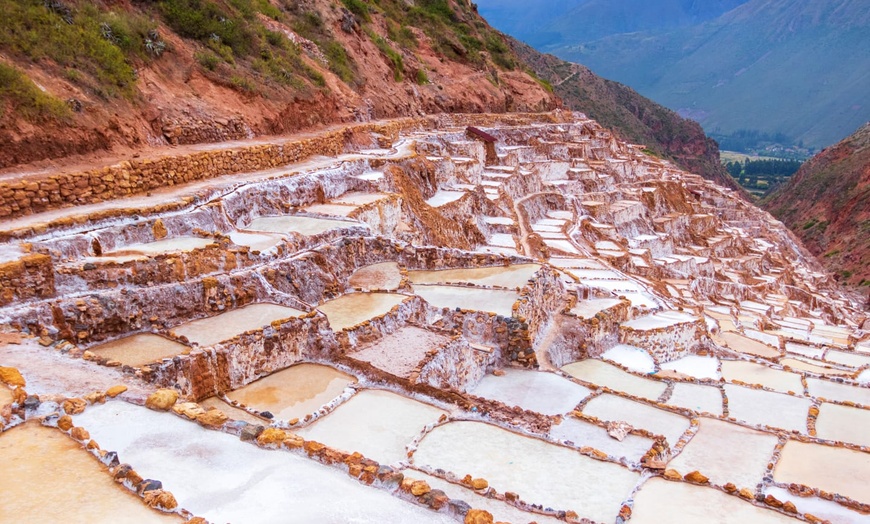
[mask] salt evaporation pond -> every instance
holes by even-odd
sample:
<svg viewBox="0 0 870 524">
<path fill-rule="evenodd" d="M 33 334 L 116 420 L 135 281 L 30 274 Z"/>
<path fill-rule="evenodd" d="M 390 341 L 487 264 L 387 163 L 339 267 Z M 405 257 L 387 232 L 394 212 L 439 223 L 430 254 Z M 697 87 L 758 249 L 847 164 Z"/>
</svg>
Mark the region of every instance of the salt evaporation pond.
<svg viewBox="0 0 870 524">
<path fill-rule="evenodd" d="M 202 346 L 209 346 L 232 338 L 240 334 L 268 326 L 274 321 L 287 319 L 304 315 L 305 312 L 289 307 L 268 303 L 256 303 L 211 317 L 195 320 L 172 328 L 172 332 Z"/>
<path fill-rule="evenodd" d="M 189 236 L 178 237 L 165 239 L 152 242 L 128 245 L 109 252 L 104 252 L 102 257 L 137 256 L 141 257 L 157 255 L 165 253 L 183 251 L 190 251 L 204 247 L 214 243 L 215 239 Z"/>
<path fill-rule="evenodd" d="M 718 387 L 688 383 L 679 382 L 675 382 L 671 395 L 666 402 L 669 405 L 689 409 L 701 413 L 705 412 L 717 416 L 721 416 L 723 412 L 723 399 L 721 390 Z"/>
<path fill-rule="evenodd" d="M 657 400 L 665 391 L 667 387 L 665 383 L 638 377 L 610 364 L 594 359 L 588 359 L 566 365 L 561 370 L 583 381 L 651 400 Z"/>
<path fill-rule="evenodd" d="M 724 388 L 726 396 L 729 402 L 729 410 L 730 416 L 750 424 L 763 425 L 788 430 L 793 430 L 806 434 L 808 411 L 812 403 L 810 399 L 792 396 L 785 394 L 753 389 L 730 384 L 726 384 Z"/>
<path fill-rule="evenodd" d="M 359 288 L 365 290 L 396 290 L 401 285 L 402 275 L 397 263 L 393 262 L 386 262 L 362 267 L 356 270 L 351 276 L 348 281 L 348 285 L 353 288 Z"/>
<path fill-rule="evenodd" d="M 298 434 L 308 440 L 314 440 L 347 452 L 360 452 L 366 457 L 384 464 L 394 464 L 407 459 L 406 446 L 421 433 L 426 425 L 434 423 L 446 412 L 433 406 L 416 401 L 388 391 L 364 390 L 357 394 L 330 414 L 307 427 L 299 430 Z"/>
<path fill-rule="evenodd" d="M 817 436 L 823 439 L 841 441 L 870 447 L 870 410 L 862 409 L 827 403 L 821 403 L 820 411 L 816 421 Z"/>
<path fill-rule="evenodd" d="M 688 355 L 688 356 L 665 363 L 661 364 L 660 369 L 665 370 L 674 371 L 687 376 L 701 379 L 705 378 L 717 380 L 720 378 L 719 367 L 719 359 L 715 357 L 708 357 L 696 355 Z"/>
<path fill-rule="evenodd" d="M 282 242 L 282 237 L 279 235 L 264 233 L 253 233 L 234 231 L 229 233 L 230 240 L 235 244 L 239 246 L 245 246 L 258 251 L 267 251 L 273 248 Z"/>
<path fill-rule="evenodd" d="M 314 412 L 340 395 L 345 388 L 356 381 L 355 377 L 341 372 L 328 366 L 307 363 L 293 366 L 262 378 L 239 389 L 225 393 L 228 398 L 260 411 L 270 411 L 276 419 L 287 421 L 305 416 Z"/>
<path fill-rule="evenodd" d="M 512 316 L 514 304 L 520 296 L 514 291 L 453 286 L 427 285 L 416 285 L 413 292 L 421 297 L 434 307 L 439 308 L 460 308 L 468 310 L 473 310 L 491 312 L 508 317 Z"/>
<path fill-rule="evenodd" d="M 349 354 L 351 358 L 360 361 L 367 362 L 380 369 L 399 377 L 407 377 L 416 370 L 418 365 L 427 355 L 429 351 L 436 350 L 450 342 L 451 338 L 423 329 L 409 325 L 381 338 L 375 342 Z"/>
<path fill-rule="evenodd" d="M 777 358 L 781 355 L 779 351 L 767 345 L 752 339 L 733 332 L 724 331 L 719 334 L 732 350 L 745 354 L 767 358 Z"/>
<path fill-rule="evenodd" d="M 791 494 L 787 489 L 774 486 L 766 486 L 763 491 L 765 495 L 769 494 L 783 502 L 791 501 L 800 513 L 808 513 L 835 524 L 870 524 L 870 515 L 862 514 L 852 510 L 833 501 L 829 501 L 815 496 L 807 497 Z"/>
<path fill-rule="evenodd" d="M 433 196 L 426 201 L 427 204 L 433 207 L 440 207 L 460 199 L 466 194 L 464 191 L 457 191 L 441 190 L 439 189 Z"/>
<path fill-rule="evenodd" d="M 190 351 L 189 347 L 161 336 L 149 333 L 143 333 L 119 339 L 93 347 L 90 351 L 102 357 L 118 361 L 125 365 L 136 367 L 160 361 L 165 358 L 170 358 Z"/>
<path fill-rule="evenodd" d="M 664 312 L 637 318 L 621 324 L 622 327 L 640 331 L 644 331 L 668 328 L 683 323 L 694 322 L 697 318 L 691 315 L 675 311 Z"/>
<path fill-rule="evenodd" d="M 621 365 L 634 372 L 649 374 L 655 372 L 655 363 L 651 355 L 646 351 L 636 347 L 624 344 L 619 344 L 602 353 L 601 358 Z"/>
<path fill-rule="evenodd" d="M 828 380 L 807 377 L 806 380 L 809 394 L 815 397 L 823 398 L 829 400 L 844 402 L 850 401 L 868 406 L 870 406 L 870 388 L 845 385 L 832 382 Z"/>
<path fill-rule="evenodd" d="M 635 502 L 632 513 L 631 524 L 694 524 L 698 523 L 711 524 L 795 524 L 796 520 L 774 511 L 755 506 L 739 498 L 708 487 L 698 486 L 683 482 L 672 482 L 659 478 L 650 478 L 635 496 Z"/>
<path fill-rule="evenodd" d="M 485 286 L 494 286 L 510 288 L 523 287 L 542 266 L 535 264 L 519 264 L 517 265 L 460 269 L 450 269 L 430 271 L 408 271 L 408 277 L 413 284 L 431 284 L 465 282 Z"/>
<path fill-rule="evenodd" d="M 790 392 L 803 393 L 803 386 L 800 375 L 770 368 L 754 362 L 722 360 L 722 375 L 728 382 L 739 381 L 748 384 L 757 384 L 784 393 Z"/>
<path fill-rule="evenodd" d="M 173 493 L 180 506 L 213 522 L 231 522 L 235 524 L 270 522 L 317 523 L 332 524 L 382 522 L 386 521 L 455 524 L 452 518 L 404 502 L 383 491 L 362 485 L 342 472 L 287 452 L 266 450 L 242 442 L 235 436 L 205 429 L 194 423 L 171 414 L 156 412 L 119 401 L 113 401 L 103 405 L 93 406 L 74 418 L 76 425 L 85 427 L 104 448 L 117 451 L 121 460 L 130 464 L 142 477 L 161 480 L 164 488 Z"/>
<path fill-rule="evenodd" d="M 846 496 L 863 503 L 870 503 L 870 454 L 844 448 L 800 442 L 791 440 L 783 447 L 781 457 L 774 470 L 774 481 L 781 483 L 797 483 Z"/>
<path fill-rule="evenodd" d="M 567 413 L 573 410 L 577 404 L 591 393 L 589 389 L 555 374 L 541 371 L 513 369 L 504 369 L 504 376 L 486 375 L 475 388 L 470 391 L 474 395 L 499 401 L 511 406 L 517 406 L 546 415 L 554 415 Z"/>
<path fill-rule="evenodd" d="M 629 434 L 621 441 L 610 436 L 605 428 L 596 425 L 573 417 L 565 417 L 560 424 L 554 424 L 550 431 L 550 437 L 562 441 L 568 441 L 572 445 L 576 447 L 588 446 L 618 458 L 624 457 L 629 460 L 637 463 L 653 445 L 652 439 L 636 435 Z"/>
<path fill-rule="evenodd" d="M 259 217 L 253 220 L 245 229 L 255 231 L 260 231 L 285 234 L 290 233 L 298 233 L 302 235 L 309 236 L 321 234 L 334 229 L 350 227 L 363 227 L 359 222 L 343 221 L 301 216 L 288 215 L 276 216 Z"/>
<path fill-rule="evenodd" d="M 571 313 L 583 319 L 588 319 L 593 317 L 598 313 L 620 304 L 622 300 L 615 298 L 606 298 L 602 299 L 579 300 L 575 306 L 571 309 Z"/>
<path fill-rule="evenodd" d="M 583 455 L 574 450 L 517 434 L 485 423 L 458 421 L 437 427 L 423 439 L 413 457 L 414 465 L 443 469 L 461 477 L 467 474 L 486 479 L 493 488 L 500 492 L 513 491 L 524 501 L 559 510 L 574 510 L 581 516 L 600 522 L 614 522 L 623 501 L 628 497 L 639 479 L 639 474 L 613 463 L 597 460 Z"/>
<path fill-rule="evenodd" d="M 669 462 L 668 467 L 677 470 L 682 476 L 694 471 L 699 471 L 709 478 L 712 483 L 722 485 L 731 482 L 739 488 L 747 487 L 753 490 L 765 474 L 767 465 L 773 454 L 778 439 L 776 435 L 758 431 L 715 419 L 701 418 L 699 430 L 677 456 Z"/>
<path fill-rule="evenodd" d="M 835 363 L 852 367 L 857 368 L 865 366 L 870 366 L 870 355 L 865 355 L 860 353 L 840 351 L 831 349 L 825 353 L 825 360 Z"/>
<path fill-rule="evenodd" d="M 564 524 L 564 521 L 544 515 L 524 511 L 498 499 L 493 499 L 479 494 L 468 488 L 416 470 L 408 469 L 402 471 L 406 478 L 426 481 L 432 489 L 438 489 L 444 491 L 450 499 L 463 500 L 473 508 L 488 511 L 492 514 L 495 522 L 508 522 L 514 524 L 526 524 L 533 522 L 540 524 Z"/>
<path fill-rule="evenodd" d="M 317 307 L 327 318 L 332 329 L 337 332 L 357 325 L 363 322 L 387 313 L 394 307 L 409 297 L 405 295 L 390 293 L 350 293 L 324 303 Z"/>
<path fill-rule="evenodd" d="M 805 371 L 818 374 L 824 376 L 834 376 L 849 377 L 855 373 L 851 371 L 817 365 L 793 358 L 785 358 L 780 361 L 780 365 L 787 366 L 798 371 Z"/>
<path fill-rule="evenodd" d="M 42 426 L 35 422 L 29 422 L 0 434 L 0 463 L 2 467 L 0 478 L 0 522 L 78 522 L 85 523 L 106 522 L 130 524 L 184 522 L 179 516 L 162 513 L 148 508 L 138 496 L 115 483 L 106 469 L 78 443 L 58 430 Z"/>
<path fill-rule="evenodd" d="M 643 428 L 655 434 L 664 436 L 670 445 L 674 445 L 690 426 L 689 420 L 682 416 L 612 394 L 604 394 L 591 399 L 583 408 L 583 413 L 597 418 L 604 421 L 624 421 L 636 428 Z"/>
</svg>

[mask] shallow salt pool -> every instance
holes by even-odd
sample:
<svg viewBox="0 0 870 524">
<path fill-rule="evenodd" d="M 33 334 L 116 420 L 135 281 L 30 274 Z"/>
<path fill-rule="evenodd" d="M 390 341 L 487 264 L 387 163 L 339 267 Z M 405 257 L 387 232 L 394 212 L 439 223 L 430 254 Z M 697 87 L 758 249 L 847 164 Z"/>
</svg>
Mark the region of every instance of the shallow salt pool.
<svg viewBox="0 0 870 524">
<path fill-rule="evenodd" d="M 407 295 L 388 293 L 351 293 L 323 303 L 316 308 L 326 315 L 332 329 L 336 331 L 340 331 L 357 325 L 363 322 L 387 313 L 395 306 L 407 299 Z"/>
<path fill-rule="evenodd" d="M 242 333 L 262 328 L 276 321 L 304 315 L 305 312 L 289 307 L 268 303 L 256 303 L 211 317 L 195 320 L 172 328 L 172 332 L 179 336 L 185 336 L 189 341 L 194 342 L 202 346 L 210 346 L 222 341 L 230 339 Z"/>
<path fill-rule="evenodd" d="M 510 288 L 522 287 L 542 266 L 535 264 L 521 264 L 519 265 L 458 269 L 450 269 L 430 271 L 420 271 L 416 270 L 408 272 L 408 277 L 413 284 L 437 284 L 463 282 L 486 286 L 494 286 Z"/>
<path fill-rule="evenodd" d="M 508 317 L 512 316 L 514 303 L 518 300 L 519 294 L 514 291 L 491 289 L 484 289 L 455 286 L 427 285 L 416 285 L 413 292 L 424 299 L 431 305 L 437 308 L 458 308 L 491 312 Z"/>
<path fill-rule="evenodd" d="M 657 400 L 667 388 L 666 383 L 638 377 L 610 364 L 594 359 L 587 359 L 567 365 L 561 369 L 565 372 L 583 381 L 651 400 Z"/>
<path fill-rule="evenodd" d="M 572 411 L 578 403 L 590 394 L 590 389 L 552 373 L 539 371 L 515 369 L 504 369 L 504 376 L 486 375 L 471 393 L 481 397 L 497 400 L 511 406 L 516 406 L 547 415 L 563 414 Z"/>
<path fill-rule="evenodd" d="M 190 348 L 182 344 L 158 335 L 146 333 L 126 337 L 93 347 L 90 351 L 100 356 L 119 361 L 125 365 L 136 367 L 152 363 L 181 354 L 188 352 Z"/>
</svg>

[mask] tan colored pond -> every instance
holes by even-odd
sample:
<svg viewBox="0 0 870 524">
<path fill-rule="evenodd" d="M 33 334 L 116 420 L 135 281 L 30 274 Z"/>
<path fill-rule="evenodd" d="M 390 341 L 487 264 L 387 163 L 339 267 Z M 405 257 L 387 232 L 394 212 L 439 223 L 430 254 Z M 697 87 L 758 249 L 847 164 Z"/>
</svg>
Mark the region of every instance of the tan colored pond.
<svg viewBox="0 0 870 524">
<path fill-rule="evenodd" d="M 731 417 L 752 424 L 759 424 L 787 430 L 795 430 L 806 435 L 808 411 L 812 403 L 811 399 L 743 387 L 735 385 L 727 384 L 723 387 L 729 402 L 729 412 Z"/>
<path fill-rule="evenodd" d="M 731 481 L 739 488 L 746 487 L 752 489 L 761 481 L 778 440 L 776 435 L 758 431 L 715 419 L 700 418 L 700 429 L 678 455 L 667 465 L 684 475 L 696 470 L 710 478 L 711 482 L 721 485 Z"/>
<path fill-rule="evenodd" d="M 103 253 L 103 257 L 140 256 L 151 256 L 165 253 L 183 251 L 190 251 L 201 248 L 214 243 L 214 239 L 189 236 L 171 238 L 145 243 L 128 245 L 113 251 Z"/>
<path fill-rule="evenodd" d="M 513 306 L 520 296 L 514 291 L 491 289 L 485 289 L 454 286 L 428 285 L 416 285 L 413 292 L 421 297 L 434 307 L 439 308 L 460 308 L 464 309 L 490 312 L 509 317 L 513 314 Z"/>
<path fill-rule="evenodd" d="M 742 353 L 767 358 L 776 358 L 780 356 L 780 352 L 774 348 L 763 343 L 733 332 L 724 331 L 719 334 L 732 350 Z"/>
<path fill-rule="evenodd" d="M 813 396 L 842 402 L 849 401 L 865 405 L 870 406 L 870 388 L 866 387 L 861 387 L 835 383 L 828 380 L 813 378 L 808 377 L 806 380 L 809 394 Z"/>
<path fill-rule="evenodd" d="M 275 234 L 242 232 L 234 231 L 229 233 L 229 237 L 234 244 L 241 246 L 247 246 L 253 250 L 262 251 L 266 251 L 276 246 L 282 242 L 282 236 Z"/>
<path fill-rule="evenodd" d="M 840 376 L 844 377 L 853 375 L 854 371 L 846 371 L 834 368 L 812 364 L 793 358 L 785 358 L 780 361 L 781 365 L 786 366 L 799 371 L 806 371 L 818 374 L 824 376 Z"/>
<path fill-rule="evenodd" d="M 843 448 L 792 441 L 788 441 L 783 449 L 781 457 L 774 471 L 774 481 L 784 483 L 797 483 L 846 496 L 861 502 L 870 503 L 870 454 Z"/>
<path fill-rule="evenodd" d="M 670 445 L 674 445 L 690 426 L 690 421 L 685 417 L 638 402 L 611 394 L 605 394 L 594 398 L 585 405 L 582 412 L 587 415 L 593 416 L 604 421 L 624 421 L 636 428 L 643 428 L 655 434 L 664 436 Z"/>
<path fill-rule="evenodd" d="M 234 391 L 225 393 L 227 397 L 259 411 L 270 411 L 276 419 L 285 421 L 303 417 L 314 412 L 340 395 L 349 384 L 356 382 L 356 378 L 327 366 L 306 363 L 293 366 L 267 376 Z"/>
<path fill-rule="evenodd" d="M 245 229 L 256 231 L 260 231 L 285 234 L 290 233 L 298 233 L 307 236 L 321 234 L 334 229 L 356 226 L 362 225 L 357 222 L 342 221 L 302 216 L 286 215 L 284 216 L 274 216 L 260 217 L 253 220 Z"/>
<path fill-rule="evenodd" d="M 542 267 L 536 264 L 521 264 L 519 265 L 458 269 L 451 269 L 431 271 L 408 271 L 409 278 L 413 284 L 432 284 L 465 282 L 485 286 L 494 286 L 510 288 L 523 287 L 535 273 Z"/>
<path fill-rule="evenodd" d="M 563 366 L 563 371 L 583 381 L 651 400 L 657 400 L 667 388 L 666 383 L 643 378 L 633 375 L 617 367 L 595 359 L 587 359 Z"/>
<path fill-rule="evenodd" d="M 93 347 L 90 351 L 100 356 L 119 361 L 125 365 L 136 367 L 160 361 L 165 358 L 170 358 L 190 351 L 189 347 L 161 336 L 149 333 L 143 333 L 119 339 Z"/>
<path fill-rule="evenodd" d="M 134 494 L 114 483 L 111 476 L 102 465 L 76 442 L 58 430 L 30 422 L 0 434 L 0 463 L 2 467 L 0 478 L 0 522 L 78 522 L 87 523 L 106 522 L 119 523 L 184 522 L 178 516 L 165 514 L 149 508 Z"/>
<path fill-rule="evenodd" d="M 817 436 L 822 439 L 835 440 L 866 446 L 870 446 L 870 410 L 856 408 L 834 404 L 822 403 L 816 423 Z"/>
<path fill-rule="evenodd" d="M 305 312 L 289 307 L 268 303 L 256 303 L 211 317 L 195 320 L 172 328 L 173 333 L 179 336 L 185 336 L 189 340 L 203 346 L 209 346 L 232 338 L 242 333 L 262 328 L 277 320 L 287 319 L 304 315 Z"/>
<path fill-rule="evenodd" d="M 348 355 L 357 360 L 367 362 L 378 368 L 400 377 L 408 377 L 431 350 L 440 348 L 449 342 L 451 338 L 413 326 L 406 326 L 383 337 L 374 343 Z"/>
<path fill-rule="evenodd" d="M 622 501 L 627 498 L 639 478 L 638 474 L 613 463 L 595 460 L 570 449 L 516 434 L 498 427 L 478 422 L 457 421 L 436 428 L 423 439 L 413 457 L 413 463 L 452 472 L 462 477 L 466 474 L 487 479 L 492 487 L 500 492 L 510 491 L 518 494 L 524 501 L 556 509 L 576 511 L 580 516 L 599 522 L 613 522 L 618 514 Z"/>
<path fill-rule="evenodd" d="M 421 433 L 426 425 L 436 422 L 440 416 L 446 414 L 443 410 L 390 392 L 377 390 L 366 390 L 357 394 L 330 414 L 311 425 L 296 432 L 307 440 L 314 440 L 347 452 L 358 451 L 367 457 L 384 464 L 393 464 L 407 459 L 406 446 Z"/>
<path fill-rule="evenodd" d="M 631 520 L 631 524 L 692 524 L 696 523 L 713 524 L 739 524 L 743 523 L 762 524 L 796 524 L 796 520 L 774 511 L 755 506 L 739 498 L 711 488 L 694 485 L 684 482 L 672 482 L 659 478 L 652 478 L 646 482 L 636 495 Z"/>
<path fill-rule="evenodd" d="M 381 290 L 397 290 L 401 283 L 402 277 L 398 264 L 394 262 L 386 262 L 362 267 L 356 270 L 349 279 L 348 283 L 350 287 L 368 290 L 378 289 Z"/>
<path fill-rule="evenodd" d="M 786 393 L 790 391 L 800 394 L 804 391 L 800 375 L 773 369 L 763 365 L 744 361 L 721 360 L 722 376 L 729 381 L 737 380 L 749 384 L 758 384 L 780 392 Z"/>
<path fill-rule="evenodd" d="M 324 303 L 316 308 L 325 314 L 333 330 L 340 331 L 357 325 L 363 322 L 387 313 L 395 306 L 407 299 L 406 295 L 387 293 L 350 293 Z"/>
</svg>

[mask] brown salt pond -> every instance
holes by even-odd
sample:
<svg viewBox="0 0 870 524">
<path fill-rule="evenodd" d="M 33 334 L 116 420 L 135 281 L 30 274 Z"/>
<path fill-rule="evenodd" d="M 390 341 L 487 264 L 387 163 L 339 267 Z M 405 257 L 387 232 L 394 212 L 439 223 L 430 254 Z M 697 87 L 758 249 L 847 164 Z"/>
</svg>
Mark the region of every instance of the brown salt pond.
<svg viewBox="0 0 870 524">
<path fill-rule="evenodd" d="M 340 395 L 348 385 L 356 382 L 356 378 L 327 366 L 307 363 L 293 366 L 260 379 L 239 389 L 225 393 L 228 398 L 260 411 L 270 411 L 277 420 L 290 420 L 303 417 L 314 412 Z"/>
<path fill-rule="evenodd" d="M 711 524 L 796 524 L 798 521 L 777 512 L 755 506 L 739 498 L 711 488 L 694 485 L 684 482 L 673 482 L 658 478 L 652 478 L 646 482 L 635 496 L 631 520 L 631 524 L 694 524 L 698 523 Z"/>
<path fill-rule="evenodd" d="M 221 411 L 231 419 L 246 422 L 250 424 L 268 425 L 270 421 L 252 414 L 242 409 L 231 405 L 216 396 L 213 396 L 199 402 L 200 406 L 207 410 L 213 409 L 217 409 Z"/>
<path fill-rule="evenodd" d="M 646 379 L 631 374 L 619 368 L 596 359 L 587 359 L 563 366 L 562 370 L 580 380 L 651 400 L 657 400 L 665 391 L 667 387 L 664 382 Z"/>
<path fill-rule="evenodd" d="M 816 421 L 816 431 L 819 438 L 846 442 L 870 447 L 870 410 L 862 409 L 827 403 L 821 403 L 820 411 Z"/>
<path fill-rule="evenodd" d="M 184 522 L 179 516 L 161 513 L 146 506 L 139 497 L 116 484 L 103 466 L 77 443 L 60 431 L 31 422 L 0 434 L 0 463 L 4 472 L 0 476 L 0 522 L 74 522 L 153 523 Z"/>
<path fill-rule="evenodd" d="M 129 245 L 112 251 L 103 253 L 103 257 L 111 258 L 125 256 L 136 256 L 138 257 L 151 256 L 165 253 L 183 251 L 182 252 L 190 251 L 201 248 L 214 243 L 214 239 L 189 236 L 184 236 L 145 243 Z M 101 257 L 94 260 L 100 260 Z"/>
<path fill-rule="evenodd" d="M 523 436 L 495 426 L 479 422 L 458 421 L 439 426 L 424 437 L 412 459 L 415 465 L 442 469 L 462 477 L 466 474 L 486 479 L 493 488 L 502 493 L 509 491 L 517 493 L 523 501 L 559 510 L 575 510 L 580 516 L 599 522 L 614 522 L 622 503 L 630 494 L 639 479 L 639 474 L 613 463 L 590 458 L 570 449 L 541 440 Z"/>
<path fill-rule="evenodd" d="M 465 282 L 485 286 L 493 286 L 509 288 L 515 288 L 524 286 L 534 274 L 542 267 L 536 264 L 520 264 L 519 265 L 458 269 L 450 269 L 431 271 L 409 271 L 408 276 L 413 284 L 432 284 Z"/>
<path fill-rule="evenodd" d="M 767 358 L 779 358 L 780 352 L 776 349 L 763 343 L 736 333 L 727 331 L 722 331 L 720 335 L 732 350 L 742 353 Z"/>
<path fill-rule="evenodd" d="M 363 226 L 358 222 L 343 221 L 301 216 L 285 215 L 287 216 L 274 216 L 260 217 L 253 220 L 245 229 L 250 230 L 285 234 L 290 233 L 298 233 L 307 236 L 321 234 L 334 229 L 357 226 Z"/>
<path fill-rule="evenodd" d="M 262 328 L 277 320 L 281 320 L 304 315 L 305 312 L 289 307 L 268 303 L 257 303 L 233 310 L 211 317 L 196 320 L 174 327 L 172 332 L 202 346 L 210 346 L 222 341 L 230 339 L 242 333 Z"/>
<path fill-rule="evenodd" d="M 409 297 L 405 295 L 390 293 L 350 293 L 324 303 L 316 308 L 325 315 L 334 331 L 340 331 L 357 325 L 363 322 L 385 314 Z"/>
<path fill-rule="evenodd" d="M 793 358 L 785 358 L 780 361 L 780 365 L 787 366 L 798 371 L 805 371 L 815 373 L 824 376 L 836 376 L 847 377 L 853 375 L 855 371 L 849 371 L 812 364 Z"/>
<path fill-rule="evenodd" d="M 739 380 L 744 383 L 761 385 L 777 391 L 786 393 L 790 391 L 797 393 L 803 393 L 803 387 L 800 375 L 773 369 L 763 365 L 744 361 L 721 360 L 722 377 L 729 381 Z"/>
<path fill-rule="evenodd" d="M 709 477 L 712 483 L 722 485 L 729 482 L 733 483 L 739 488 L 746 487 L 752 489 L 761 481 L 778 440 L 776 435 L 758 431 L 715 419 L 701 418 L 699 430 L 677 456 L 667 465 L 684 475 L 696 470 Z"/>
<path fill-rule="evenodd" d="M 160 361 L 165 358 L 170 358 L 190 351 L 189 347 L 161 336 L 149 333 L 143 333 L 119 339 L 93 347 L 90 351 L 102 357 L 118 361 L 125 365 L 136 367 Z"/>
<path fill-rule="evenodd" d="M 435 422 L 446 412 L 433 406 L 416 401 L 391 392 L 376 390 L 366 390 L 357 394 L 330 414 L 307 427 L 296 432 L 307 440 L 314 440 L 348 452 L 358 451 L 367 457 L 384 464 L 393 464 L 407 459 L 406 446 L 421 433 L 424 427 Z"/>
<path fill-rule="evenodd" d="M 519 299 L 518 292 L 505 290 L 473 288 L 456 286 L 436 285 L 414 285 L 414 293 L 421 297 L 434 307 L 439 308 L 460 308 L 464 309 L 489 312 L 508 317 L 512 316 L 514 303 Z"/>
<path fill-rule="evenodd" d="M 449 338 L 423 329 L 411 326 L 407 326 L 403 328 L 385 336 L 374 343 L 348 355 L 352 358 L 360 361 L 367 362 L 378 368 L 400 377 L 407 377 L 416 369 L 418 364 L 426 357 L 428 352 L 446 345 L 450 340 Z"/>
<path fill-rule="evenodd" d="M 349 279 L 348 285 L 353 288 L 360 288 L 364 290 L 396 290 L 401 284 L 402 276 L 398 264 L 394 262 L 384 262 L 386 263 L 375 264 L 363 267 L 356 270 Z"/>
<path fill-rule="evenodd" d="M 788 441 L 783 448 L 781 456 L 774 471 L 774 481 L 781 483 L 797 483 L 846 496 L 863 503 L 870 503 L 870 454 L 838 447 L 792 441 Z"/>
<path fill-rule="evenodd" d="M 230 240 L 235 244 L 241 246 L 245 246 L 258 251 L 266 251 L 276 246 L 282 242 L 282 236 L 275 234 L 242 232 L 234 231 L 229 233 Z"/>
</svg>

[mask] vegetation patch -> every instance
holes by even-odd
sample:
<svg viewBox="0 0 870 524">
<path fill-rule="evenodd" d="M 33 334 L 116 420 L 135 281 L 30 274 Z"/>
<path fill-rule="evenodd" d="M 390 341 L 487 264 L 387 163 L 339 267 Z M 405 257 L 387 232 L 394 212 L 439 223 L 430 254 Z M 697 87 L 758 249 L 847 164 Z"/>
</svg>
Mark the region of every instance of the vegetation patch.
<svg viewBox="0 0 870 524">
<path fill-rule="evenodd" d="M 64 119 L 70 117 L 70 110 L 64 102 L 42 91 L 22 72 L 14 67 L 0 63 L 0 117 L 5 116 L 6 107 L 10 105 L 13 111 L 32 121 L 37 121 L 49 118 Z"/>
</svg>

